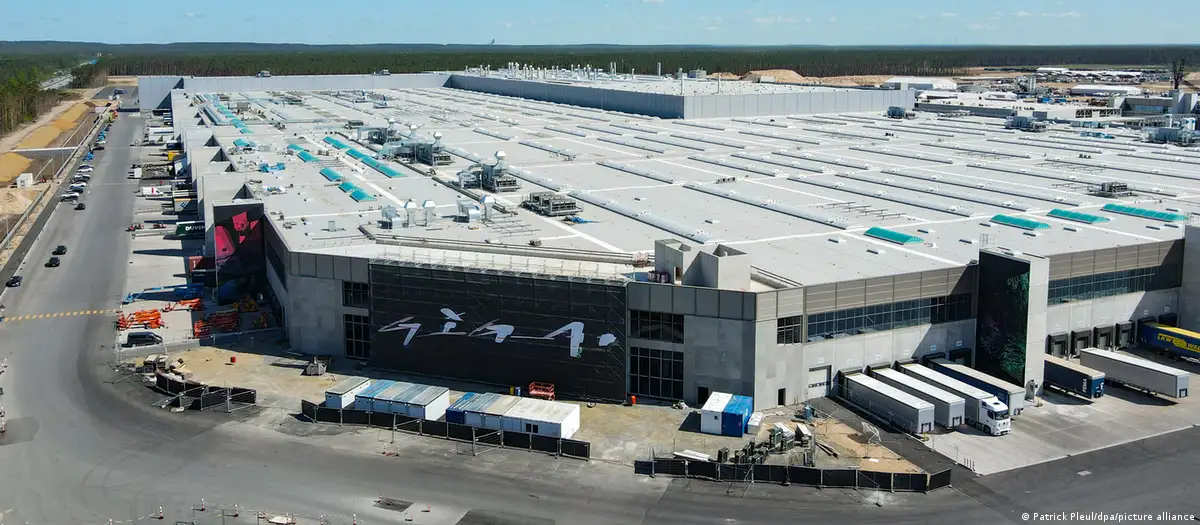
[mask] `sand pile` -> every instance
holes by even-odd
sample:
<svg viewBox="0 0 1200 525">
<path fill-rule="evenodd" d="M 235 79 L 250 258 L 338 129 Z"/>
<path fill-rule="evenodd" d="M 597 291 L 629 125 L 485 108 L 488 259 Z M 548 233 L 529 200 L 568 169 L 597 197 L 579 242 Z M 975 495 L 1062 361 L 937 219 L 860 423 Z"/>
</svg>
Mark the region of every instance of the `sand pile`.
<svg viewBox="0 0 1200 525">
<path fill-rule="evenodd" d="M 740 79 L 757 83 L 762 77 L 772 77 L 776 83 L 814 83 L 812 79 L 807 78 L 792 70 L 780 69 L 771 69 L 767 70 L 760 70 L 750 71 Z"/>
<path fill-rule="evenodd" d="M 21 215 L 31 205 L 39 192 L 39 190 L 4 188 L 0 190 L 0 215 Z"/>
<path fill-rule="evenodd" d="M 740 77 L 735 74 L 728 72 L 716 72 L 708 75 L 707 78 L 711 79 L 732 80 L 738 80 Z"/>
<path fill-rule="evenodd" d="M 0 184 L 6 185 L 26 170 L 32 164 L 32 160 L 21 155 L 12 152 L 8 153 L 0 154 Z"/>
<path fill-rule="evenodd" d="M 61 131 L 58 127 L 51 125 L 47 125 L 40 128 L 29 134 L 15 149 L 33 149 L 44 148 L 49 145 L 60 135 Z"/>
</svg>

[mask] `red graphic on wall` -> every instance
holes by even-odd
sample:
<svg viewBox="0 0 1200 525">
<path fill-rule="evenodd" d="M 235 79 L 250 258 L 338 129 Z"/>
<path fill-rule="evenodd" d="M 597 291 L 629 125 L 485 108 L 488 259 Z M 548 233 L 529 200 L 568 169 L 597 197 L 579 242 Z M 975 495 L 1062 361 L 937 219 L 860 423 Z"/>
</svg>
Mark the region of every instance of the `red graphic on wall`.
<svg viewBox="0 0 1200 525">
<path fill-rule="evenodd" d="M 214 254 L 217 284 L 220 288 L 222 297 L 256 292 L 259 284 L 265 281 L 265 269 L 262 208 L 260 205 L 227 206 L 219 207 L 215 212 L 217 219 L 214 229 Z"/>
</svg>

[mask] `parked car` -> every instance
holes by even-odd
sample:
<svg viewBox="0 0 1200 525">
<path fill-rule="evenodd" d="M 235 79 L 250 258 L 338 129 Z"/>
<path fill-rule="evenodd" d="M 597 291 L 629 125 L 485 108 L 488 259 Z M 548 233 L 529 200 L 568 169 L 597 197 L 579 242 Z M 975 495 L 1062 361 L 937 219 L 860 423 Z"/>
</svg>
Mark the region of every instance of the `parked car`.
<svg viewBox="0 0 1200 525">
<path fill-rule="evenodd" d="M 127 347 L 146 346 L 161 344 L 163 341 L 161 336 L 155 333 L 146 331 L 139 332 L 132 332 L 128 334 L 126 341 L 123 346 Z"/>
<path fill-rule="evenodd" d="M 6 287 L 19 287 L 21 284 L 23 279 L 19 276 L 14 276 L 6 282 Z"/>
<path fill-rule="evenodd" d="M 54 255 L 63 255 L 67 253 L 68 248 L 64 245 L 58 245 L 52 253 Z"/>
<path fill-rule="evenodd" d="M 86 204 L 82 202 L 80 202 L 75 206 L 75 210 L 85 210 L 86 208 Z"/>
<path fill-rule="evenodd" d="M 78 199 L 81 195 L 77 192 L 72 191 L 63 194 L 60 198 L 60 201 L 73 201 Z"/>
<path fill-rule="evenodd" d="M 94 171 L 94 167 L 90 165 L 85 164 L 78 166 L 77 171 L 80 173 L 89 173 L 93 171 Z"/>
<path fill-rule="evenodd" d="M 98 145 L 94 147 L 93 150 L 98 151 L 106 149 L 104 148 L 106 147 L 102 145 Z"/>
<path fill-rule="evenodd" d="M 61 260 L 57 257 L 50 257 L 45 266 L 48 267 L 56 267 L 60 266 L 61 262 Z"/>
</svg>

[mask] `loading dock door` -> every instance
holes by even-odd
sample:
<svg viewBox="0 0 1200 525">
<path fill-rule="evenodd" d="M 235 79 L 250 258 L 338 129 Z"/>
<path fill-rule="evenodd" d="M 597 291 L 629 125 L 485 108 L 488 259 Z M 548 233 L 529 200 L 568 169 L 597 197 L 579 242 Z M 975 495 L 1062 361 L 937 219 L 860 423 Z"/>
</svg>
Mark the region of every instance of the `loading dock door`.
<svg viewBox="0 0 1200 525">
<path fill-rule="evenodd" d="M 1116 341 L 1119 348 L 1125 348 L 1130 347 L 1133 343 L 1133 324 L 1130 322 L 1117 323 L 1116 328 L 1117 332 Z"/>
<path fill-rule="evenodd" d="M 831 366 L 811 368 L 809 372 L 807 399 L 812 399 L 824 397 L 828 394 L 831 375 Z"/>
<path fill-rule="evenodd" d="M 1058 357 L 1066 357 L 1068 350 L 1068 344 L 1069 338 L 1067 333 L 1061 333 L 1057 334 L 1052 334 L 1048 336 L 1046 353 Z"/>
<path fill-rule="evenodd" d="M 1091 330 L 1085 331 L 1074 331 L 1071 335 L 1071 356 L 1078 356 L 1080 350 L 1092 347 L 1091 346 L 1092 338 Z"/>
<path fill-rule="evenodd" d="M 1094 344 L 1096 348 L 1105 349 L 1111 349 L 1114 341 L 1114 326 L 1101 326 L 1094 329 L 1095 336 L 1094 339 Z"/>
</svg>

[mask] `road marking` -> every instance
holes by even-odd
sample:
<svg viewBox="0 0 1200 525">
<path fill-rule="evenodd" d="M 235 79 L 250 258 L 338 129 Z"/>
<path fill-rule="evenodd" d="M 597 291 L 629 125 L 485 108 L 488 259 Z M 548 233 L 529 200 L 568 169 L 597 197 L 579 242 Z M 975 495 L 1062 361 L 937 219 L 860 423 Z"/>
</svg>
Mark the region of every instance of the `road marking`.
<svg viewBox="0 0 1200 525">
<path fill-rule="evenodd" d="M 54 318 L 99 315 L 109 314 L 117 311 L 113 309 L 89 309 L 67 312 L 44 313 L 36 314 L 29 314 L 13 316 L 7 316 L 0 318 L 0 322 L 9 322 L 48 319 Z"/>
</svg>

